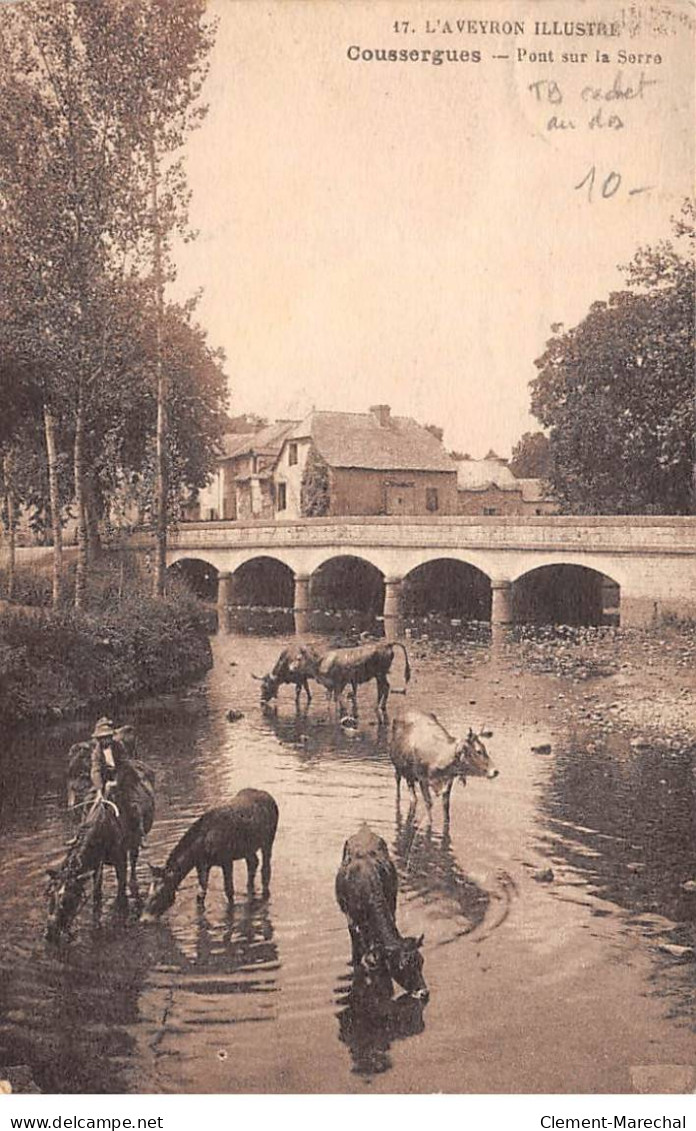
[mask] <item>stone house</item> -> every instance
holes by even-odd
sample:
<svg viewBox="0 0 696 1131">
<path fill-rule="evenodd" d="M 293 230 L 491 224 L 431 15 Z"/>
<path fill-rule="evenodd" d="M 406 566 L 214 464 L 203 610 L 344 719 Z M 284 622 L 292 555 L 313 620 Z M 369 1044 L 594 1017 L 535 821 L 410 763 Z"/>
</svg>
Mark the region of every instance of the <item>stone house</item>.
<svg viewBox="0 0 696 1131">
<path fill-rule="evenodd" d="M 276 421 L 255 432 L 227 434 L 223 440 L 223 450 L 211 483 L 199 492 L 196 504 L 188 509 L 186 517 L 190 520 L 236 520 L 274 518 L 273 485 L 273 468 L 285 437 L 296 426 L 297 421 Z"/>
<path fill-rule="evenodd" d="M 466 515 L 539 515 L 556 513 L 558 508 L 545 492 L 542 479 L 516 478 L 507 465 L 507 461 L 491 451 L 485 458 L 480 460 L 466 459 L 457 461 L 457 477 L 458 513 Z"/>
<path fill-rule="evenodd" d="M 347 515 L 424 515 L 453 514 L 457 512 L 457 466 L 434 435 L 411 418 L 392 416 L 388 405 L 376 405 L 367 413 L 313 411 L 285 437 L 274 470 L 275 515 L 278 520 L 291 520 L 308 514 Z M 310 470 L 316 487 L 311 505 L 307 486 Z"/>
</svg>

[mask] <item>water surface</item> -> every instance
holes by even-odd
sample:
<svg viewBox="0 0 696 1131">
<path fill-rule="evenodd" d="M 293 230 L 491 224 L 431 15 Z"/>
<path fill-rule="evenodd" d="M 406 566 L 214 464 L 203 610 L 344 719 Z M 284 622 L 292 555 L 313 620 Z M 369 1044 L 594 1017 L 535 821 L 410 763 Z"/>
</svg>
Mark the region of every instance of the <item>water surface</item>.
<svg viewBox="0 0 696 1131">
<path fill-rule="evenodd" d="M 43 943 L 45 867 L 58 861 L 68 833 L 64 797 L 65 752 L 89 731 L 88 722 L 22 734 L 5 743 L 0 762 L 0 1063 L 29 1064 L 42 1090 L 60 1092 L 410 1091 L 623 1093 L 639 1087 L 646 1065 L 667 1090 L 695 1064 L 693 963 L 677 962 L 658 948 L 662 942 L 692 945 L 695 897 L 681 886 L 696 875 L 692 752 L 633 751 L 624 738 L 598 739 L 589 728 L 552 728 L 504 657 L 491 657 L 484 633 L 465 633 L 457 647 L 422 638 L 409 643 L 414 670 L 408 702 L 435 712 L 454 734 L 484 721 L 495 732 L 487 744 L 501 776 L 454 787 L 450 836 L 443 837 L 440 809 L 429 828 L 423 808 L 397 807 L 384 727 L 376 725 L 373 687 L 360 690 L 360 730 L 350 734 L 338 727 L 320 690 L 307 713 L 295 714 L 293 689 L 282 691 L 277 717 L 262 714 L 252 673 L 268 670 L 286 638 L 266 633 L 221 635 L 214 640 L 215 666 L 203 683 L 172 697 L 125 710 L 119 720 L 136 723 L 142 755 L 157 771 L 157 815 L 146 856 L 159 864 L 195 817 L 248 785 L 266 789 L 277 799 L 281 812 L 269 901 L 246 897 L 244 863 L 237 864 L 237 903 L 228 912 L 219 873 L 213 872 L 205 914 L 197 911 L 195 876 L 188 876 L 171 911 L 153 928 L 112 916 L 113 877 L 101 924 L 84 907 L 71 942 L 56 950 Z M 348 932 L 332 891 L 344 841 L 364 819 L 389 843 L 400 877 L 399 925 L 403 934 L 425 934 L 424 971 L 432 996 L 426 1007 L 395 991 L 353 983 Z M 532 694 L 555 697 L 561 684 L 552 676 L 535 676 Z M 552 753 L 544 757 L 530 750 L 540 737 L 552 739 Z M 233 725 L 224 716 L 231 706 L 245 712 Z M 401 686 L 401 659 L 396 657 L 394 686 Z M 405 701 L 394 695 L 393 712 Z"/>
</svg>

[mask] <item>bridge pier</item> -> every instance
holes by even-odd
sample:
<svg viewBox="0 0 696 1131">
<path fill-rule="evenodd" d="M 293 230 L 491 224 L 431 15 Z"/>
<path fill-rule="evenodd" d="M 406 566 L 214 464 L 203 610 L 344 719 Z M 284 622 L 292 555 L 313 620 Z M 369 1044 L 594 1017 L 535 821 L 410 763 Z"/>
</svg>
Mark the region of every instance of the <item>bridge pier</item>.
<svg viewBox="0 0 696 1131">
<path fill-rule="evenodd" d="M 295 613 L 305 613 L 309 610 L 310 604 L 310 577 L 307 575 L 296 574 L 294 580 L 294 594 L 293 605 Z"/>
<path fill-rule="evenodd" d="M 403 633 L 402 606 L 402 578 L 398 577 L 385 578 L 385 591 L 383 611 L 385 639 L 392 639 L 400 637 Z"/>
<path fill-rule="evenodd" d="M 224 616 L 228 608 L 233 604 L 235 592 L 235 575 L 231 572 L 219 572 L 218 577 L 217 605 L 219 616 Z"/>
<path fill-rule="evenodd" d="M 506 626 L 513 623 L 512 582 L 505 579 L 492 579 L 491 584 L 491 626 Z"/>
<path fill-rule="evenodd" d="M 402 611 L 402 585 L 403 583 L 401 578 L 387 578 L 385 581 L 385 591 L 383 612 L 384 618 L 400 618 Z"/>
</svg>

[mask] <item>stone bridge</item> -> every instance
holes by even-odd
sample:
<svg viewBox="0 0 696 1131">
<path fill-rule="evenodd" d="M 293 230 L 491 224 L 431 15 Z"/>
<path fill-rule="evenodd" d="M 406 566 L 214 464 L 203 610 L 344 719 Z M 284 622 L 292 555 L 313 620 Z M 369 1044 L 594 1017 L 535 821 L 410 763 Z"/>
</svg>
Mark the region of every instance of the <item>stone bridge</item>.
<svg viewBox="0 0 696 1131">
<path fill-rule="evenodd" d="M 667 613 L 696 616 L 696 517 L 601 516 L 573 517 L 468 516 L 352 517 L 307 519 L 290 522 L 204 522 L 183 524 L 169 537 L 168 564 L 203 561 L 218 572 L 218 603 L 223 607 L 235 604 L 235 586 L 241 568 L 264 558 L 283 564 L 294 578 L 294 610 L 303 611 L 310 605 L 310 580 L 333 559 L 357 558 L 377 569 L 384 583 L 384 616 L 399 616 L 403 581 L 416 570 L 443 559 L 469 566 L 489 580 L 491 596 L 491 622 L 502 625 L 515 620 L 515 596 L 523 580 L 544 569 L 546 578 L 554 576 L 548 568 L 569 567 L 591 572 L 604 588 L 604 612 L 620 611 L 621 624 L 645 624 Z"/>
</svg>

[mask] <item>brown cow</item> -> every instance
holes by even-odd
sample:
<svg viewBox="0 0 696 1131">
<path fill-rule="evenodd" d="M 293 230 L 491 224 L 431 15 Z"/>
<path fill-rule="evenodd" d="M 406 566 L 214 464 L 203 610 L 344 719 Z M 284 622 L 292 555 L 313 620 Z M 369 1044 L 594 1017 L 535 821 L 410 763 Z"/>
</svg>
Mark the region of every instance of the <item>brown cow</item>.
<svg viewBox="0 0 696 1131">
<path fill-rule="evenodd" d="M 471 728 L 466 738 L 458 740 L 448 733 L 434 714 L 411 708 L 393 720 L 390 747 L 390 756 L 394 766 L 399 798 L 402 776 L 407 782 L 415 805 L 416 801 L 415 785 L 418 781 L 430 817 L 432 809 L 431 789 L 436 793 L 442 793 L 444 823 L 449 824 L 451 789 L 457 777 L 465 786 L 467 776 L 481 776 L 491 779 L 498 775 L 498 770 L 494 768 L 485 746 Z"/>
<path fill-rule="evenodd" d="M 301 690 L 305 691 L 308 707 L 312 697 L 309 688 L 308 680 L 314 677 L 321 658 L 320 650 L 310 645 L 292 645 L 281 652 L 271 672 L 263 676 L 257 676 L 252 673 L 252 677 L 261 682 L 261 706 L 267 706 L 277 697 L 280 686 L 287 684 L 295 684 L 295 704 L 299 707 Z"/>
<path fill-rule="evenodd" d="M 398 877 L 385 842 L 364 823 L 360 830 L 345 842 L 342 861 L 336 877 L 336 897 L 341 909 L 347 917 L 351 939 L 353 964 L 359 969 L 364 958 L 367 965 L 381 968 L 413 997 L 427 1002 L 428 990 L 422 974 L 423 960 L 420 950 L 424 938 L 402 937 L 397 929 L 395 918 L 397 901 Z"/>
<path fill-rule="evenodd" d="M 387 677 L 394 659 L 394 650 L 397 646 L 403 650 L 405 660 L 404 681 L 408 684 L 411 672 L 407 653 L 403 643 L 382 641 L 349 648 L 332 649 L 322 656 L 316 669 L 315 677 L 328 691 L 343 712 L 342 694 L 346 686 L 350 686 L 354 709 L 357 715 L 357 686 L 373 679 L 377 681 L 377 712 L 386 714 L 386 707 L 390 689 L 390 685 Z"/>
</svg>

